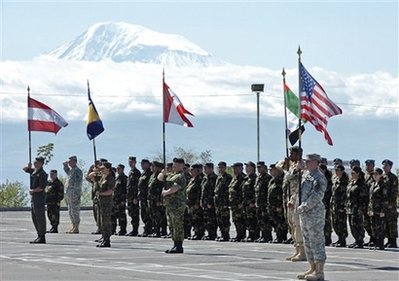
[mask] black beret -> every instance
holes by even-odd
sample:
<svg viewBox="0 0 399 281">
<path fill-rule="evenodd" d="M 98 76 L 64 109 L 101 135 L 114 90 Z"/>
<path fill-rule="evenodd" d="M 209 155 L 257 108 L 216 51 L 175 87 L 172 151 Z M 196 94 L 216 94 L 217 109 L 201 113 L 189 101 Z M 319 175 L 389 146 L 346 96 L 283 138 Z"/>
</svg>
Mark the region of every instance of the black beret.
<svg viewBox="0 0 399 281">
<path fill-rule="evenodd" d="M 174 163 L 178 163 L 185 164 L 185 162 L 183 158 L 174 158 L 173 161 Z"/>
<path fill-rule="evenodd" d="M 152 164 L 153 165 L 158 168 L 163 168 L 163 163 L 157 161 L 153 161 Z"/>
<path fill-rule="evenodd" d="M 108 162 L 108 160 L 104 158 L 100 158 L 100 160 L 99 161 L 103 163 L 106 162 Z"/>
<path fill-rule="evenodd" d="M 50 170 L 50 173 L 54 173 L 57 174 L 57 170 L 53 169 L 54 170 Z"/>
<path fill-rule="evenodd" d="M 354 159 L 350 160 L 349 164 L 352 165 L 356 165 L 360 166 L 360 161 L 357 159 Z"/>
<path fill-rule="evenodd" d="M 345 167 L 343 165 L 339 165 L 334 169 L 336 170 L 345 171 Z"/>
<path fill-rule="evenodd" d="M 386 164 L 390 166 L 394 165 L 393 164 L 393 162 L 392 161 L 388 159 L 384 159 L 382 162 L 382 165 Z"/>
<path fill-rule="evenodd" d="M 149 165 L 150 161 L 147 159 L 143 159 L 142 158 L 141 163 L 148 163 Z"/>
<path fill-rule="evenodd" d="M 118 164 L 117 168 L 118 167 L 122 169 L 124 169 L 126 167 L 122 164 Z"/>
<path fill-rule="evenodd" d="M 297 152 L 302 152 L 302 148 L 301 148 L 297 146 L 294 146 L 290 148 L 290 151 Z"/>
<path fill-rule="evenodd" d="M 254 162 L 250 161 L 248 161 L 245 165 L 254 167 L 255 169 L 256 166 Z"/>
<path fill-rule="evenodd" d="M 379 168 L 376 168 L 375 171 L 376 174 L 382 175 L 383 174 L 383 170 Z"/>
<path fill-rule="evenodd" d="M 112 169 L 112 164 L 108 162 L 103 163 L 100 167 L 101 168 L 103 168 L 103 167 L 108 169 Z"/>
<path fill-rule="evenodd" d="M 202 165 L 200 164 L 194 164 L 190 167 L 193 169 L 202 169 Z"/>
<path fill-rule="evenodd" d="M 341 162 L 342 164 L 342 160 L 339 158 L 335 158 L 333 161 L 333 163 L 336 163 Z"/>
<path fill-rule="evenodd" d="M 373 160 L 369 159 L 365 161 L 365 164 L 368 165 L 375 165 L 375 160 Z"/>
<path fill-rule="evenodd" d="M 131 156 L 127 159 L 130 161 L 136 161 L 136 157 L 132 156 Z"/>
<path fill-rule="evenodd" d="M 45 159 L 44 157 L 40 156 L 39 156 L 35 158 L 36 161 L 44 163 Z"/>
<path fill-rule="evenodd" d="M 233 164 L 232 167 L 243 167 L 243 164 L 239 162 L 237 162 Z"/>
<path fill-rule="evenodd" d="M 266 166 L 264 161 L 258 161 L 257 163 L 257 167 Z"/>
<path fill-rule="evenodd" d="M 227 163 L 223 161 L 220 161 L 218 164 L 219 168 L 220 166 L 225 167 L 227 166 Z"/>
<path fill-rule="evenodd" d="M 214 164 L 209 162 L 210 163 L 205 163 L 205 165 L 203 166 L 210 168 L 214 168 Z"/>
</svg>

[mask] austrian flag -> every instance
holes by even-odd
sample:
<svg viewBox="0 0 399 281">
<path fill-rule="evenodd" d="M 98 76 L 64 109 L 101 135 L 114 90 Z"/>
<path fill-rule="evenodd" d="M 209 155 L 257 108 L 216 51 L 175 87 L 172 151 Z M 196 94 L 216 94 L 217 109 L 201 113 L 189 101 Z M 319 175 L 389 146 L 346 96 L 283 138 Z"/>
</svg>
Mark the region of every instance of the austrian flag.
<svg viewBox="0 0 399 281">
<path fill-rule="evenodd" d="M 46 105 L 32 98 L 28 97 L 28 131 L 38 131 L 51 132 L 55 134 L 63 127 L 66 127 L 68 124 L 58 113 Z"/>
<path fill-rule="evenodd" d="M 187 110 L 186 110 L 180 100 L 174 92 L 170 88 L 164 81 L 163 86 L 164 102 L 163 119 L 164 123 L 173 123 L 178 125 L 182 125 L 188 127 L 193 127 L 193 125 L 190 121 L 184 114 L 190 114 L 188 115 L 195 116 Z"/>
</svg>

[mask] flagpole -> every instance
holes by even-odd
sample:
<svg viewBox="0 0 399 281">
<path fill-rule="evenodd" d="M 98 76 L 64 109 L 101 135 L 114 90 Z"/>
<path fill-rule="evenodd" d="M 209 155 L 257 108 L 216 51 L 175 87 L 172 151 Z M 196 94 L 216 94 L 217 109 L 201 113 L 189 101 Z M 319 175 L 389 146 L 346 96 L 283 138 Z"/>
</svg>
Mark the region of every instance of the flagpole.
<svg viewBox="0 0 399 281">
<path fill-rule="evenodd" d="M 163 67 L 162 78 L 162 86 L 163 98 L 162 96 L 163 103 L 162 101 L 163 107 L 163 114 L 162 119 L 163 139 L 163 159 L 164 167 L 166 170 L 166 129 L 164 117 L 165 113 L 165 92 L 164 88 L 165 82 L 165 71 Z"/>
<path fill-rule="evenodd" d="M 299 167 L 300 167 L 298 175 L 299 175 L 298 180 L 298 192 L 299 206 L 301 203 L 301 192 L 302 172 L 302 166 L 301 168 L 302 162 L 302 152 L 301 154 L 302 148 L 302 135 L 301 128 L 302 124 L 301 119 L 301 93 L 302 89 L 301 80 L 300 68 L 301 64 L 301 56 L 302 52 L 300 46 L 299 44 L 297 52 L 298 56 L 298 82 L 299 88 L 298 86 L 299 98 L 299 122 L 298 143 L 300 156 L 299 157 Z"/>
<path fill-rule="evenodd" d="M 96 151 L 95 136 L 92 140 L 93 152 L 94 160 L 94 164 L 97 160 L 97 155 Z M 90 93 L 90 88 L 89 81 L 87 78 L 88 97 L 90 101 L 91 100 Z"/>
<path fill-rule="evenodd" d="M 287 106 L 286 99 L 285 86 L 286 80 L 285 82 L 285 77 L 286 73 L 284 67 L 281 73 L 283 77 L 283 85 L 284 103 L 284 108 L 285 126 L 285 141 L 286 155 L 287 159 L 289 157 L 288 146 L 288 133 L 287 116 Z"/>
</svg>

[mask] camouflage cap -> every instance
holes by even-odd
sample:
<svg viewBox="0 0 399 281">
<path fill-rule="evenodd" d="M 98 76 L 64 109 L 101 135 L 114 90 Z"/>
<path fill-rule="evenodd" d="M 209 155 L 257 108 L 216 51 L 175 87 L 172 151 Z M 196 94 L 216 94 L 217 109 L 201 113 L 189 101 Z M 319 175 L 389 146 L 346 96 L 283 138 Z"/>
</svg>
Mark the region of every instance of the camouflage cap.
<svg viewBox="0 0 399 281">
<path fill-rule="evenodd" d="M 308 154 L 306 157 L 306 161 L 316 161 L 320 163 L 321 161 L 321 156 L 318 154 L 314 153 L 312 154 Z"/>
<path fill-rule="evenodd" d="M 345 171 L 345 167 L 343 165 L 339 165 L 335 167 L 335 170 Z"/>
<path fill-rule="evenodd" d="M 122 164 L 118 164 L 117 167 L 123 169 L 126 167 Z"/>
<path fill-rule="evenodd" d="M 73 161 L 77 161 L 77 156 L 71 156 L 67 159 Z"/>
<path fill-rule="evenodd" d="M 350 160 L 349 164 L 352 165 L 360 166 L 360 161 L 357 159 L 353 159 L 351 160 Z"/>
<path fill-rule="evenodd" d="M 383 174 L 383 170 L 379 168 L 376 168 L 374 172 L 377 174 L 382 175 Z"/>
<path fill-rule="evenodd" d="M 369 159 L 365 161 L 365 164 L 368 165 L 375 165 L 375 160 Z"/>
<path fill-rule="evenodd" d="M 264 161 L 258 161 L 257 163 L 257 167 L 261 167 L 266 166 Z"/>
<path fill-rule="evenodd" d="M 103 163 L 99 168 L 102 169 L 103 168 L 112 169 L 112 164 L 108 162 Z"/>
<path fill-rule="evenodd" d="M 298 146 L 292 146 L 289 150 L 292 152 L 302 152 L 302 148 L 301 148 Z"/>
<path fill-rule="evenodd" d="M 51 172 L 49 173 L 56 174 L 59 172 L 57 170 L 53 169 L 49 171 Z"/>
<path fill-rule="evenodd" d="M 241 162 L 236 162 L 231 166 L 234 167 L 241 167 L 242 169 L 243 165 Z"/>
<path fill-rule="evenodd" d="M 204 166 L 210 168 L 214 168 L 214 164 L 210 162 L 207 163 L 206 162 Z"/>
<path fill-rule="evenodd" d="M 154 166 L 158 168 L 163 168 L 164 164 L 163 166 L 163 163 L 157 161 L 153 161 L 152 164 Z"/>
<path fill-rule="evenodd" d="M 175 163 L 185 164 L 185 162 L 183 158 L 174 158 L 173 161 Z"/>
<path fill-rule="evenodd" d="M 220 161 L 218 164 L 219 167 L 226 167 L 227 165 L 227 163 L 223 161 Z"/>
<path fill-rule="evenodd" d="M 108 160 L 104 158 L 100 158 L 100 160 L 98 160 L 102 163 L 104 163 L 108 162 Z"/>
<path fill-rule="evenodd" d="M 333 161 L 334 164 L 338 163 L 342 163 L 343 162 L 342 159 L 338 158 L 335 158 Z"/>
<path fill-rule="evenodd" d="M 142 158 L 141 163 L 146 163 L 150 164 L 150 161 L 147 159 L 143 159 Z"/>
<path fill-rule="evenodd" d="M 244 164 L 247 166 L 251 166 L 255 168 L 256 166 L 254 162 L 250 161 L 248 161 L 248 162 Z"/>
<path fill-rule="evenodd" d="M 130 161 L 136 161 L 136 157 L 132 156 L 129 156 L 128 159 Z"/>
<path fill-rule="evenodd" d="M 200 164 L 194 164 L 190 167 L 193 169 L 202 169 L 203 166 Z"/>
<path fill-rule="evenodd" d="M 35 161 L 39 162 L 44 163 L 45 159 L 44 157 L 40 156 L 39 156 L 35 158 Z"/>
<path fill-rule="evenodd" d="M 392 161 L 388 159 L 384 159 L 382 162 L 382 165 L 387 165 L 392 166 L 393 164 L 393 162 Z"/>
</svg>

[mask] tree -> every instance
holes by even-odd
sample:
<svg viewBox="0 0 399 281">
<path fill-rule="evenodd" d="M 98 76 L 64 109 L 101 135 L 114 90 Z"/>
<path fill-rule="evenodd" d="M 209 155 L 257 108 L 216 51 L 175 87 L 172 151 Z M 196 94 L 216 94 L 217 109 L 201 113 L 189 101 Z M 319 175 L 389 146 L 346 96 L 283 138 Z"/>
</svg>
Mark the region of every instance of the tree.
<svg viewBox="0 0 399 281">
<path fill-rule="evenodd" d="M 37 150 L 37 155 L 45 158 L 45 162 L 43 163 L 47 165 L 50 162 L 52 157 L 53 157 L 53 153 L 52 152 L 54 148 L 54 144 L 52 143 L 48 143 L 47 145 L 39 146 L 39 148 Z"/>
<path fill-rule="evenodd" d="M 192 149 L 187 149 L 180 147 L 174 147 L 173 151 L 174 149 L 173 157 L 183 158 L 184 159 L 186 163 L 192 164 L 199 163 L 204 164 L 208 162 L 212 162 L 212 157 L 211 150 L 207 150 L 199 153 L 199 154 Z M 162 152 L 158 152 L 153 158 L 157 161 L 163 162 L 163 156 Z M 168 157 L 166 161 L 170 162 L 171 158 L 172 157 Z M 169 155 L 172 153 L 168 153 Z"/>
<path fill-rule="evenodd" d="M 12 182 L 6 180 L 6 183 L 2 183 L 0 186 L 0 207 L 11 207 L 9 208 L 21 207 L 26 206 L 28 202 L 27 198 L 28 196 L 26 192 L 26 187 L 24 187 L 23 183 L 18 181 Z"/>
</svg>

